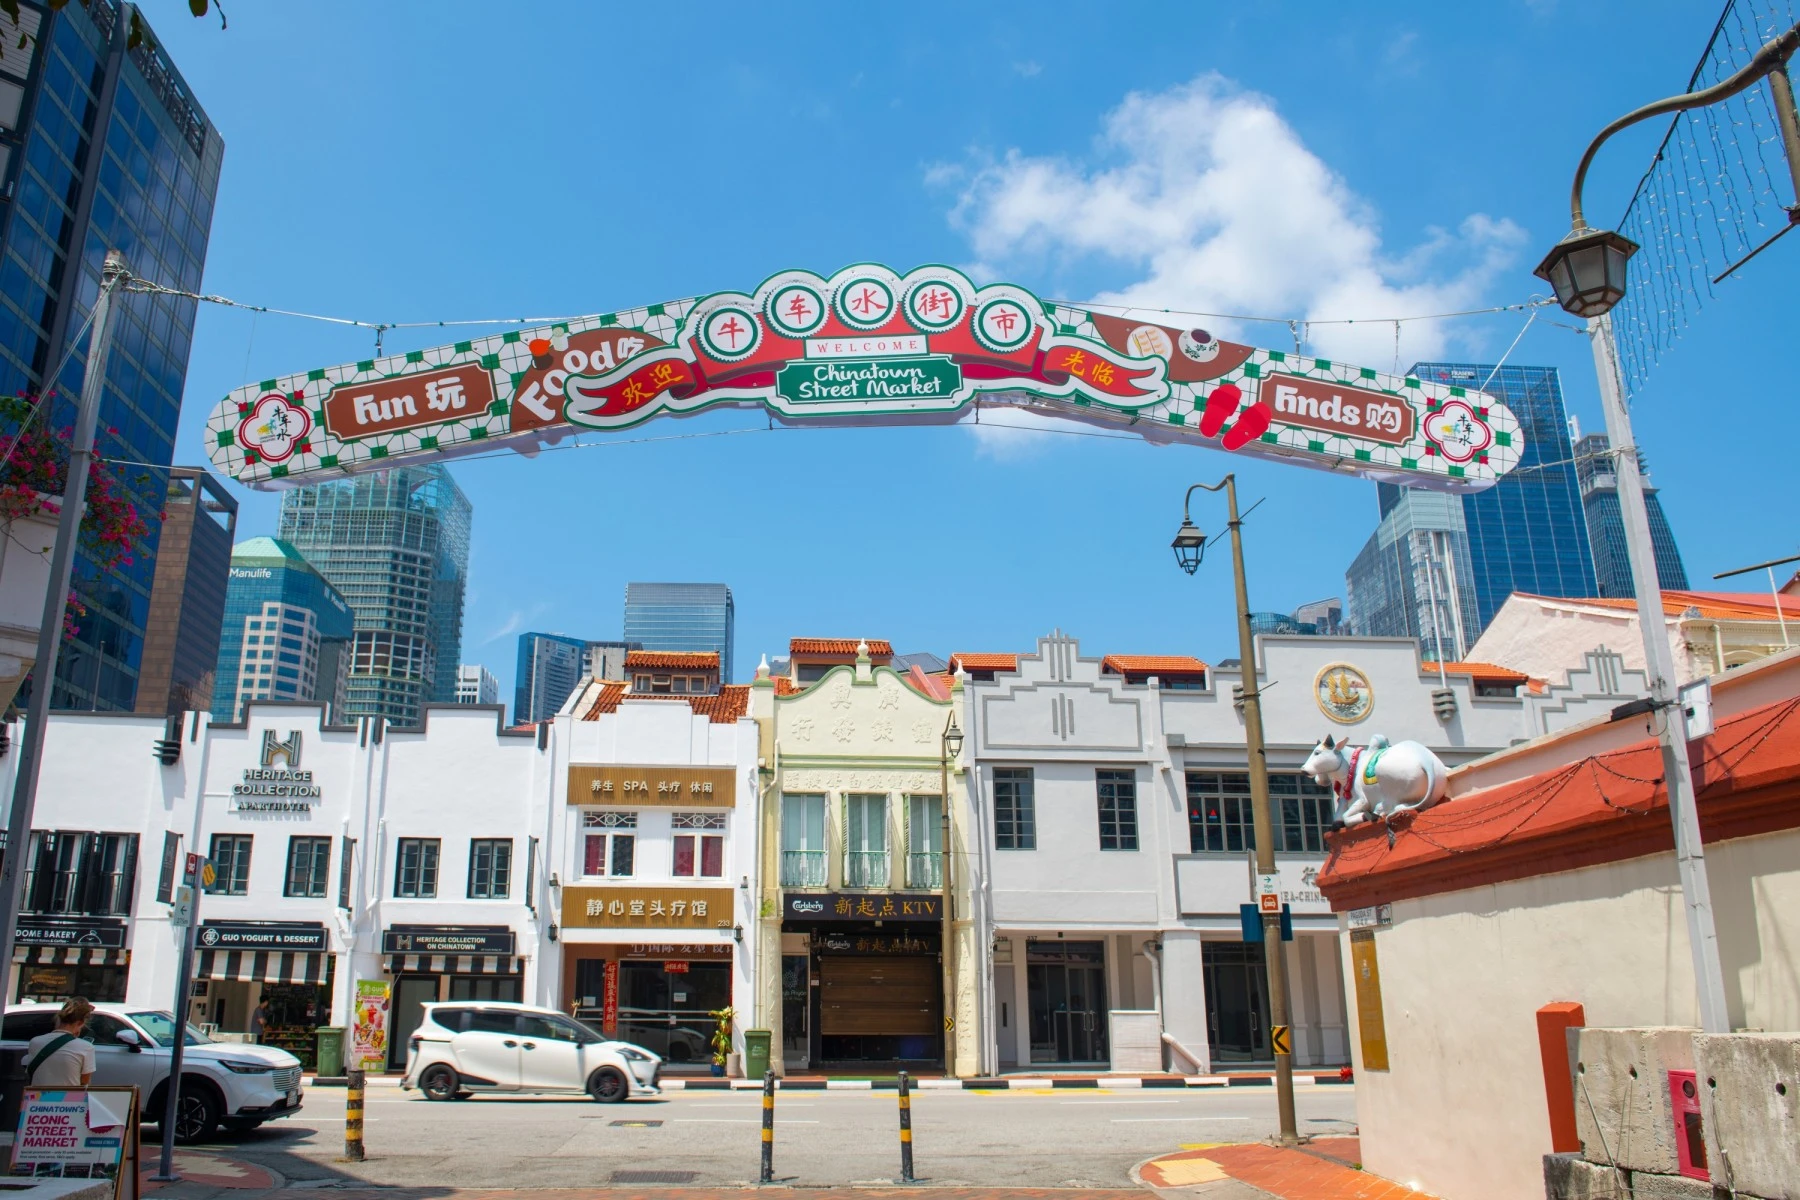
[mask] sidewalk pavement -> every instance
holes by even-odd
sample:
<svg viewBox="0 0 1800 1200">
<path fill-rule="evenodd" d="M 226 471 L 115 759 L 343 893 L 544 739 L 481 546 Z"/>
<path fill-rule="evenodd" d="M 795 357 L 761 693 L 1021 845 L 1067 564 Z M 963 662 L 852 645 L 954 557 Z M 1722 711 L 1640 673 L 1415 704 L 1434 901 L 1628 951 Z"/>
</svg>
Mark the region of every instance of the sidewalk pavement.
<svg viewBox="0 0 1800 1200">
<path fill-rule="evenodd" d="M 913 1090 L 994 1090 L 1212 1088 L 1273 1085 L 1273 1074 L 1259 1072 L 1206 1075 L 1120 1075 L 1012 1074 L 995 1077 L 955 1079 L 929 1075 L 911 1079 Z M 793 1074 L 776 1079 L 778 1090 L 896 1090 L 898 1081 L 892 1076 L 854 1077 Z M 661 1085 L 666 1091 L 703 1090 L 754 1090 L 763 1086 L 759 1079 L 663 1075 Z M 1298 1073 L 1294 1079 L 1300 1086 L 1350 1086 L 1353 1081 L 1341 1072 Z M 396 1075 L 370 1075 L 366 1087 L 399 1087 L 400 1077 Z M 343 1087 L 342 1077 L 320 1079 L 309 1076 L 302 1081 L 306 1087 Z"/>
<path fill-rule="evenodd" d="M 1359 1138 L 1316 1138 L 1300 1148 L 1282 1148 L 1260 1143 L 1197 1145 L 1144 1163 L 1134 1171 L 1134 1178 L 1166 1197 L 1191 1197 L 1195 1200 L 1426 1200 L 1431 1198 L 1404 1185 L 1361 1171 Z"/>
</svg>

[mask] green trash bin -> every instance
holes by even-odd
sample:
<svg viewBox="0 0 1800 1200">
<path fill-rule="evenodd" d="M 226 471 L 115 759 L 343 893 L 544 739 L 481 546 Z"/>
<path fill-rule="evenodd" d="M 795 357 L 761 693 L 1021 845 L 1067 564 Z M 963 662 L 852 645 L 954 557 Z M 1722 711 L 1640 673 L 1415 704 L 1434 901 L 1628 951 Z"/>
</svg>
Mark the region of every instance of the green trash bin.
<svg viewBox="0 0 1800 1200">
<path fill-rule="evenodd" d="M 771 1032 L 766 1030 L 745 1030 L 744 1035 L 745 1053 L 744 1058 L 746 1078 L 760 1081 L 770 1067 Z"/>
<path fill-rule="evenodd" d="M 328 1078 L 339 1078 L 345 1075 L 344 1059 L 345 1027 L 321 1027 L 316 1030 L 316 1076 Z"/>
</svg>

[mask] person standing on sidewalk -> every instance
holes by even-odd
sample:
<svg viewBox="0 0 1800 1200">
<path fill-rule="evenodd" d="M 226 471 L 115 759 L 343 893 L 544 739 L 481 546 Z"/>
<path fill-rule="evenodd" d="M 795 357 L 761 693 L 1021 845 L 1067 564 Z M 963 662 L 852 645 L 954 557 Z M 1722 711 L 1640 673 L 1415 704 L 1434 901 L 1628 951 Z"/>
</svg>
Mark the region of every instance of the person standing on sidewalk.
<svg viewBox="0 0 1800 1200">
<path fill-rule="evenodd" d="M 55 1030 L 31 1039 L 26 1048 L 25 1063 L 30 1086 L 52 1088 L 75 1088 L 88 1086 L 97 1065 L 93 1045 L 80 1037 L 94 1006 L 84 998 L 77 996 L 68 1000 L 59 1011 Z"/>
<path fill-rule="evenodd" d="M 267 1000 L 260 1000 L 250 1016 L 250 1032 L 253 1042 L 260 1044 L 263 1040 L 263 1036 L 269 1014 Z"/>
</svg>

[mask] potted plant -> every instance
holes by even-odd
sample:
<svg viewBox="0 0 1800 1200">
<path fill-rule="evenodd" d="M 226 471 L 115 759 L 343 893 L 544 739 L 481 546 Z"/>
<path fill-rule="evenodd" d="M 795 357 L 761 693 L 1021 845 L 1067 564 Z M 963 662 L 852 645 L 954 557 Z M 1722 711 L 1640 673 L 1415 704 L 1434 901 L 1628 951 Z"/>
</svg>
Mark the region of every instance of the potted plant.
<svg viewBox="0 0 1800 1200">
<path fill-rule="evenodd" d="M 47 407 L 35 394 L 0 395 L 0 708 L 10 703 L 33 665 L 45 594 L 49 586 L 50 562 L 70 458 L 71 430 L 48 427 Z M 96 458 L 90 468 L 83 519 L 79 528 L 80 548 L 87 562 L 102 573 L 130 563 L 133 550 L 149 529 L 134 503 L 127 497 L 117 468 Z M 71 591 L 62 633 L 65 639 L 75 636 L 86 610 Z M 148 475 L 140 475 L 134 482 L 148 483 Z"/>
<path fill-rule="evenodd" d="M 735 1017 L 735 1009 L 728 1006 L 711 1012 L 707 1015 L 716 1023 L 710 1041 L 712 1053 L 712 1075 L 723 1076 L 726 1072 L 726 1065 L 731 1054 L 733 1024 Z"/>
</svg>

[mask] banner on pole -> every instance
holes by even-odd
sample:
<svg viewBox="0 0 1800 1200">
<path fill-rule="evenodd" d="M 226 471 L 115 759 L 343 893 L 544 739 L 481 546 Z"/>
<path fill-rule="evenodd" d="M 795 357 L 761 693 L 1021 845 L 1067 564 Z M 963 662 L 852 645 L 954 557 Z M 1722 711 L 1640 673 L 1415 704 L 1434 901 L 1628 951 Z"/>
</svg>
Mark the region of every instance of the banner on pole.
<svg viewBox="0 0 1800 1200">
<path fill-rule="evenodd" d="M 390 983 L 378 980 L 359 980 L 356 985 L 355 1006 L 349 1062 L 345 1064 L 347 1068 L 378 1072 L 385 1069 L 387 1060 L 390 999 Z"/>
</svg>

